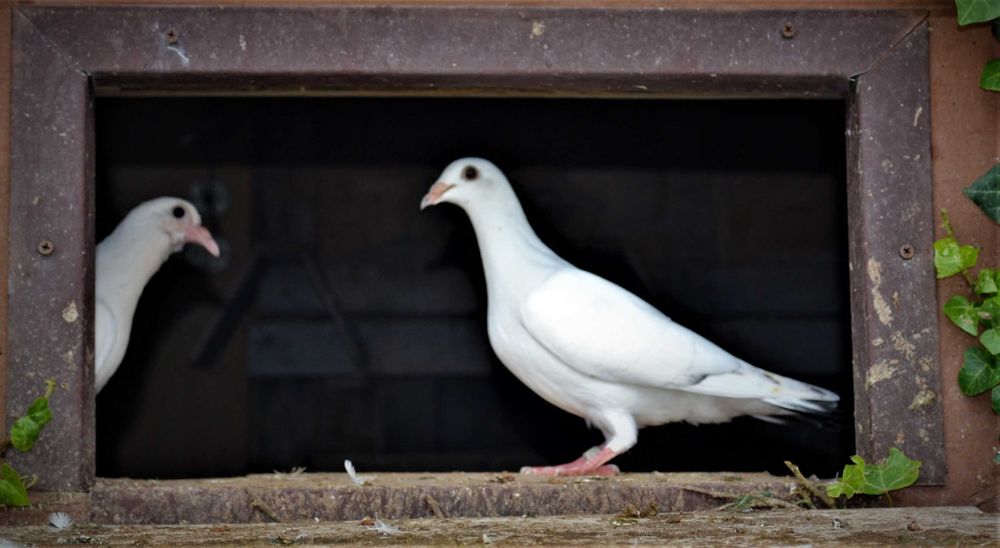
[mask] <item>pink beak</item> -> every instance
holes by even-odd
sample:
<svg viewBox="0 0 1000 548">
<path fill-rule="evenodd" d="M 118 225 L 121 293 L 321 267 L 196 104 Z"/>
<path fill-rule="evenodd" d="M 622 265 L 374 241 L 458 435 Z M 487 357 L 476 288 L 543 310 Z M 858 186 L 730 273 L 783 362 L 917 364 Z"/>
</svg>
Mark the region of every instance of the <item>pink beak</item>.
<svg viewBox="0 0 1000 548">
<path fill-rule="evenodd" d="M 420 209 L 422 210 L 429 206 L 436 205 L 444 194 L 455 185 L 442 181 L 438 181 L 432 185 L 432 186 L 420 202 Z"/>
<path fill-rule="evenodd" d="M 201 226 L 189 226 L 186 230 L 184 239 L 185 243 L 193 243 L 198 244 L 205 248 L 209 253 L 216 257 L 220 257 L 220 250 L 218 244 L 213 238 L 210 232 L 205 228 Z"/>
</svg>

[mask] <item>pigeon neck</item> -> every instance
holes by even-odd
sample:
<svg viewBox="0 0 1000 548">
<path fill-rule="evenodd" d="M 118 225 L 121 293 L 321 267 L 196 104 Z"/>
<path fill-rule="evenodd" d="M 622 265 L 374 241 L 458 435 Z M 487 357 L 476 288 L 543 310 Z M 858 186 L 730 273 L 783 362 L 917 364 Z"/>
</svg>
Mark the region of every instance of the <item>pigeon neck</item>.
<svg viewBox="0 0 1000 548">
<path fill-rule="evenodd" d="M 152 276 L 156 273 L 172 252 L 172 243 L 168 235 L 158 226 L 127 218 L 107 237 L 98 245 L 96 257 L 96 278 L 99 289 L 97 293 L 105 296 L 113 302 L 106 302 L 110 307 L 117 304 L 124 309 L 118 311 L 130 317 L 145 286 Z"/>
<path fill-rule="evenodd" d="M 530 225 L 512 189 L 507 200 L 498 200 L 466 207 L 478 241 L 486 280 L 491 300 L 500 290 L 509 290 L 525 277 L 542 272 L 546 273 L 563 262 L 557 255 L 540 240 Z"/>
</svg>

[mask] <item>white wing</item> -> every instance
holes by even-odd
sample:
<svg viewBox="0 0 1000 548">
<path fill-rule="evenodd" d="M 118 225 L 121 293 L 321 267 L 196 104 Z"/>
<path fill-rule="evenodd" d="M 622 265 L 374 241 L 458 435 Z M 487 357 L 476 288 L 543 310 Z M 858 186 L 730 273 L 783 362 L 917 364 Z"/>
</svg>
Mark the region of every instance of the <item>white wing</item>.
<svg viewBox="0 0 1000 548">
<path fill-rule="evenodd" d="M 111 310 L 98 298 L 95 302 L 95 372 L 96 392 L 100 391 L 117 368 L 118 364 L 108 363 L 117 335 L 117 324 Z"/>
<path fill-rule="evenodd" d="M 741 361 L 702 337 L 673 321 L 631 293 L 595 275 L 576 269 L 565 269 L 552 275 L 528 295 L 521 308 L 523 325 L 535 340 L 566 364 L 582 373 L 606 381 L 670 388 L 681 388 L 696 384 L 708 376 L 734 372 L 740 368 Z"/>
<path fill-rule="evenodd" d="M 558 271 L 528 295 L 522 307 L 522 323 L 534 339 L 567 365 L 583 373 L 601 380 L 676 389 L 718 397 L 761 399 L 776 406 L 799 411 L 828 411 L 829 406 L 813 402 L 836 402 L 840 398 L 832 392 L 759 369 L 733 356 L 699 335 L 676 323 L 631 293 L 595 275 L 577 269 Z"/>
</svg>

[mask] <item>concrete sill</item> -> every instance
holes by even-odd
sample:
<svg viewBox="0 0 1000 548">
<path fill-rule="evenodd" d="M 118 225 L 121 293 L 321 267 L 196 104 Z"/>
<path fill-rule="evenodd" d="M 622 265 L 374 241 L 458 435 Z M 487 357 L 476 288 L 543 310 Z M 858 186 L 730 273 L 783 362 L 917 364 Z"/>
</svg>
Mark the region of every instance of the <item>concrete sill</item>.
<svg viewBox="0 0 1000 548">
<path fill-rule="evenodd" d="M 748 513 L 711 511 L 659 514 L 651 518 L 625 519 L 609 515 L 586 515 L 535 517 L 432 518 L 385 520 L 399 532 L 386 535 L 356 521 L 236 524 L 230 525 L 79 525 L 60 531 L 46 525 L 5 528 L 1 533 L 6 539 L 23 544 L 98 544 L 158 546 L 225 545 L 246 546 L 336 544 L 482 545 L 487 544 L 594 545 L 639 544 L 701 546 L 738 545 L 886 545 L 900 543 L 926 545 L 995 545 L 1000 540 L 995 515 L 985 514 L 974 508 L 950 507 L 946 508 L 886 508 L 855 510 L 779 510 Z"/>
<path fill-rule="evenodd" d="M 793 501 L 794 480 L 764 474 L 688 473 L 625 474 L 614 478 L 545 478 L 506 473 L 376 473 L 370 485 L 357 486 L 344 474 L 271 474 L 225 479 L 155 481 L 151 480 L 101 479 L 91 494 L 92 517 L 96 523 L 238 523 L 313 520 L 354 520 L 376 515 L 386 518 L 538 516 L 580 514 L 615 514 L 627 504 L 642 508 L 654 503 L 659 511 L 687 511 L 713 509 L 725 503 L 730 496 L 766 491 Z"/>
<path fill-rule="evenodd" d="M 785 501 L 796 501 L 794 479 L 761 473 L 659 473 L 623 474 L 614 478 L 546 478 L 505 473 L 374 473 L 374 480 L 366 486 L 357 486 L 344 474 L 319 473 L 291 474 L 267 474 L 223 479 L 170 480 L 98 479 L 90 494 L 32 493 L 33 508 L 0 510 L 0 523 L 43 524 L 49 511 L 66 511 L 80 523 L 121 524 L 193 524 L 291 522 L 310 520 L 333 521 L 355 520 L 377 515 L 385 519 L 547 516 L 581 514 L 618 514 L 628 504 L 644 510 L 653 504 L 659 512 L 685 512 L 714 509 L 744 495 L 765 493 Z"/>
</svg>

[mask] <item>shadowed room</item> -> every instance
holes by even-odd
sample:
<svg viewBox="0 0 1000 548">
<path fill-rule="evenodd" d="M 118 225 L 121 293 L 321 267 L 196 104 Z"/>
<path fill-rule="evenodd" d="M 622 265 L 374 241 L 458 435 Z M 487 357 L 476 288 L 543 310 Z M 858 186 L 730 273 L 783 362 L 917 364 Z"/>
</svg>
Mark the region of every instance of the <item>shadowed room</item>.
<svg viewBox="0 0 1000 548">
<path fill-rule="evenodd" d="M 192 245 L 172 257 L 146 287 L 135 317 L 131 340 L 122 366 L 97 399 L 97 476 L 167 478 L 225 476 L 305 467 L 311 471 L 341 471 L 347 458 L 360 470 L 407 471 L 504 470 L 571 459 L 603 438 L 582 420 L 545 402 L 508 372 L 491 351 L 486 334 L 486 290 L 475 235 L 463 211 L 451 205 L 419 211 L 420 198 L 449 161 L 465 156 L 486 157 L 506 172 L 536 233 L 557 253 L 575 265 L 621 285 L 674 319 L 755 366 L 839 392 L 840 412 L 828 420 L 771 424 L 746 417 L 721 425 L 672 424 L 640 430 L 638 445 L 614 461 L 625 471 L 783 471 L 786 458 L 823 477 L 836 475 L 854 444 L 845 175 L 845 105 L 839 100 L 638 100 L 599 99 L 356 97 L 323 98 L 99 98 L 96 103 L 96 229 L 99 242 L 132 207 L 155 196 L 172 195 L 195 203 L 223 251 L 218 260 Z"/>
</svg>

